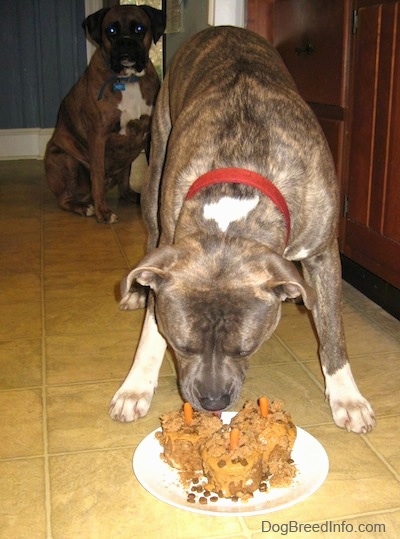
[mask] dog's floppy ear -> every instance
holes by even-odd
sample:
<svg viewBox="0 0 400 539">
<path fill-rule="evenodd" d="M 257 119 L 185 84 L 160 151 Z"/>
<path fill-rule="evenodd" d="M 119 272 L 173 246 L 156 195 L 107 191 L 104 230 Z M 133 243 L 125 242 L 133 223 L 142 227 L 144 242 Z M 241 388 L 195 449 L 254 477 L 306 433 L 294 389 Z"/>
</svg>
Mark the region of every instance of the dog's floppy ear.
<svg viewBox="0 0 400 539">
<path fill-rule="evenodd" d="M 101 45 L 102 39 L 102 23 L 104 18 L 106 14 L 110 8 L 104 8 L 90 15 L 83 21 L 82 25 L 84 29 L 89 35 L 97 44 Z"/>
<path fill-rule="evenodd" d="M 298 271 L 293 263 L 272 252 L 268 258 L 268 271 L 271 276 L 267 281 L 267 287 L 273 291 L 282 302 L 288 298 L 295 298 L 301 296 L 305 305 L 308 309 L 312 309 L 316 300 L 316 296 L 314 290 L 307 284 Z"/>
<path fill-rule="evenodd" d="M 161 282 L 169 277 L 169 269 L 179 256 L 178 249 L 170 246 L 160 248 L 156 248 L 151 251 L 141 261 L 127 276 L 121 283 L 121 294 L 120 309 L 125 310 L 131 310 L 143 307 L 143 295 L 137 287 L 136 283 L 145 287 L 156 289 Z"/>
<path fill-rule="evenodd" d="M 166 26 L 166 18 L 165 13 L 161 10 L 149 6 L 143 5 L 139 6 L 146 14 L 150 20 L 153 40 L 155 44 L 163 34 L 165 30 Z"/>
<path fill-rule="evenodd" d="M 299 281 L 290 281 L 274 282 L 269 285 L 282 302 L 289 298 L 293 299 L 301 296 L 306 307 L 311 310 L 315 304 L 316 298 L 314 290 L 306 284 L 304 280 L 301 277 Z"/>
</svg>

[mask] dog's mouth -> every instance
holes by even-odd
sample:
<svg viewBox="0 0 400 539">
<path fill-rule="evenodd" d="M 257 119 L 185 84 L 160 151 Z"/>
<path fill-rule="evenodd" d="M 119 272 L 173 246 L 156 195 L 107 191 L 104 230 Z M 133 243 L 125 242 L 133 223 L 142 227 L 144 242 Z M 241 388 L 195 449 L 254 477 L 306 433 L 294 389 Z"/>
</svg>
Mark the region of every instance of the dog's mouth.
<svg viewBox="0 0 400 539">
<path fill-rule="evenodd" d="M 112 66 L 113 71 L 121 75 L 125 76 L 129 76 L 134 75 L 138 77 L 145 75 L 145 67 L 140 61 L 138 62 L 134 61 L 127 57 L 119 59 L 116 65 Z"/>
<path fill-rule="evenodd" d="M 147 64 L 147 60 L 145 56 L 140 55 L 136 55 L 124 53 L 110 55 L 110 67 L 113 72 L 120 75 L 131 75 L 133 74 L 139 76 L 144 73 Z"/>
<path fill-rule="evenodd" d="M 222 411 L 214 411 L 213 410 L 212 415 L 214 415 L 220 419 L 222 414 Z"/>
<path fill-rule="evenodd" d="M 127 58 L 128 59 L 122 59 L 120 62 L 124 76 L 129 76 L 134 75 L 138 77 L 144 76 L 146 71 L 142 68 L 138 68 L 135 62 Z"/>
<path fill-rule="evenodd" d="M 122 58 L 120 63 L 121 63 L 122 66 L 126 68 L 131 68 L 136 64 L 128 58 Z"/>
</svg>

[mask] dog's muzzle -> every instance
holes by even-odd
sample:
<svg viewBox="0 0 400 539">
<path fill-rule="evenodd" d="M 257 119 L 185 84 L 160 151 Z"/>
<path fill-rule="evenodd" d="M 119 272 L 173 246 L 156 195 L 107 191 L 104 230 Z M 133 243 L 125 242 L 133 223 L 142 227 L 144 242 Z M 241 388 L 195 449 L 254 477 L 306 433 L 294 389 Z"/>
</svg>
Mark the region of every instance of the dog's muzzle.
<svg viewBox="0 0 400 539">
<path fill-rule="evenodd" d="M 210 396 L 200 398 L 200 403 L 203 409 L 213 412 L 220 411 L 226 409 L 230 404 L 231 399 L 229 394 L 225 394 L 217 398 L 214 398 Z"/>
<path fill-rule="evenodd" d="M 147 53 L 142 44 L 130 38 L 119 38 L 113 45 L 110 55 L 110 66 L 113 71 L 118 74 L 125 69 L 132 69 L 139 73 L 145 69 L 149 58 Z"/>
</svg>

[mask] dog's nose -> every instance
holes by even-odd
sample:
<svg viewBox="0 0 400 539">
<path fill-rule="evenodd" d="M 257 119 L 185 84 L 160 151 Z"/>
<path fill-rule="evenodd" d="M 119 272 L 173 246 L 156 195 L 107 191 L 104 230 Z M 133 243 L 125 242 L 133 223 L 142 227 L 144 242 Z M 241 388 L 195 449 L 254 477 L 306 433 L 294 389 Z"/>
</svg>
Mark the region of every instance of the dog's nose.
<svg viewBox="0 0 400 539">
<path fill-rule="evenodd" d="M 230 403 L 230 394 L 226 394 L 216 398 L 210 396 L 206 397 L 200 398 L 200 402 L 202 406 L 205 410 L 212 411 L 217 411 L 224 410 Z"/>
</svg>

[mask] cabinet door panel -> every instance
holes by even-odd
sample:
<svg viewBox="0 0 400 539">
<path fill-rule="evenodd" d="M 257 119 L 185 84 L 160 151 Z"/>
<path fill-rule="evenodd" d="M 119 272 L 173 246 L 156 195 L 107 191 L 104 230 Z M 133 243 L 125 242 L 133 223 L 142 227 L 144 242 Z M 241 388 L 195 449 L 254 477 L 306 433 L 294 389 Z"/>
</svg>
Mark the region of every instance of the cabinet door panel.
<svg viewBox="0 0 400 539">
<path fill-rule="evenodd" d="M 346 87 L 344 83 L 347 64 L 345 55 L 350 21 L 348 15 L 348 1 L 326 0 L 276 0 L 274 7 L 274 44 L 282 56 L 304 99 L 309 102 L 344 107 Z"/>
<path fill-rule="evenodd" d="M 397 27 L 395 47 L 396 53 L 394 57 L 393 76 L 392 84 L 391 101 L 390 144 L 388 154 L 387 181 L 385 192 L 385 200 L 382 231 L 384 235 L 400 243 L 400 4 L 397 4 Z"/>
<path fill-rule="evenodd" d="M 371 2 L 358 10 L 358 29 L 355 40 L 353 115 L 348 186 L 348 211 L 346 227 L 345 252 L 348 256 L 396 286 L 400 285 L 400 99 L 400 2 L 376 3 Z"/>
</svg>

